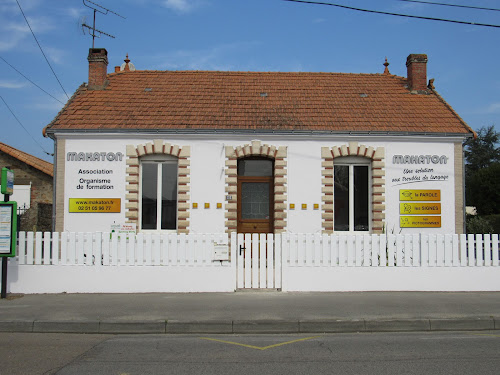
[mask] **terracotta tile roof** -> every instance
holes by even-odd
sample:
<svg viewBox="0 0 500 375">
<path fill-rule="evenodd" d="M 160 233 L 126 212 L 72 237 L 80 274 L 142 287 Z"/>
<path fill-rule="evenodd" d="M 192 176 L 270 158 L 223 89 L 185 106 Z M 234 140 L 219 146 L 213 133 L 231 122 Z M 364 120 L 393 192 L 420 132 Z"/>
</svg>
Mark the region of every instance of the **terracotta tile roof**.
<svg viewBox="0 0 500 375">
<path fill-rule="evenodd" d="M 71 100 L 48 127 L 50 133 L 62 130 L 90 130 L 103 131 L 111 129 L 140 130 L 168 129 L 267 130 L 311 130 L 341 132 L 391 132 L 472 134 L 473 132 L 443 99 L 432 90 L 427 94 L 412 94 L 407 87 L 407 78 L 384 74 L 300 73 L 266 72 L 167 71 L 130 71 L 108 74 L 109 84 L 104 90 L 89 91 L 85 86 L 80 87 Z"/>
<path fill-rule="evenodd" d="M 1 151 L 29 165 L 35 168 L 48 175 L 53 177 L 53 164 L 44 160 L 38 158 L 34 156 L 19 150 L 6 144 L 0 142 L 0 151 Z"/>
</svg>

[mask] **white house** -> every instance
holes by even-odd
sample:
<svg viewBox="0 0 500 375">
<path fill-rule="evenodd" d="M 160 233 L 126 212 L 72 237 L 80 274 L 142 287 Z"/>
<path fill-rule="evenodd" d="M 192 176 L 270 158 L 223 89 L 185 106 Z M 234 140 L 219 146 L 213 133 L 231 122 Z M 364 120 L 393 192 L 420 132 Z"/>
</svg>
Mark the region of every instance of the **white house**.
<svg viewBox="0 0 500 375">
<path fill-rule="evenodd" d="M 107 73 L 107 50 L 89 49 L 89 82 L 80 87 L 58 115 L 43 131 L 55 141 L 55 231 L 110 231 L 113 224 L 128 224 L 138 232 L 219 233 L 243 232 L 248 233 L 417 233 L 422 231 L 441 234 L 464 233 L 464 189 L 462 142 L 475 133 L 427 82 L 427 55 L 413 54 L 407 58 L 408 78 L 391 75 L 387 63 L 383 74 L 186 71 L 160 71 L 136 70 L 128 59 L 112 73 Z"/>
</svg>

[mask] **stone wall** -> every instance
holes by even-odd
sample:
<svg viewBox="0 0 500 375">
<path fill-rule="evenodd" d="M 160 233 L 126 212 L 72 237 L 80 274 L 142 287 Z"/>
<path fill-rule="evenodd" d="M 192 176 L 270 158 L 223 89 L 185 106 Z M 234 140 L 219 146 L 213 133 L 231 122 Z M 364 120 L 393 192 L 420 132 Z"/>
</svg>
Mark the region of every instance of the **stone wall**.
<svg viewBox="0 0 500 375">
<path fill-rule="evenodd" d="M 0 167 L 4 167 L 8 166 L 13 170 L 15 175 L 14 182 L 17 185 L 31 185 L 31 206 L 35 203 L 52 203 L 53 197 L 53 177 L 48 175 L 33 167 L 11 156 L 0 151 Z"/>
<path fill-rule="evenodd" d="M 5 153 L 0 151 L 0 167 L 10 167 L 14 172 L 14 183 L 17 185 L 31 185 L 31 197 L 30 208 L 21 217 L 19 230 L 24 231 L 30 231 L 34 230 L 41 231 L 52 231 L 52 212 L 53 190 L 53 177 Z"/>
</svg>

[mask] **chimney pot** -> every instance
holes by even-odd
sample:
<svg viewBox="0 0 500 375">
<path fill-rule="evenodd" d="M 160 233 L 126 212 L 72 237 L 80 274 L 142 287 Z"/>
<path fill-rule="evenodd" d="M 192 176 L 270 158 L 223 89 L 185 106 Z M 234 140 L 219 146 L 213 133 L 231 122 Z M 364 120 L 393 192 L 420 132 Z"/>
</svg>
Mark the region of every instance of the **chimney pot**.
<svg viewBox="0 0 500 375">
<path fill-rule="evenodd" d="M 107 68 L 108 62 L 107 53 L 106 49 L 102 48 L 90 48 L 88 58 L 89 66 L 88 89 L 93 90 L 100 90 L 104 89 L 107 84 Z"/>
<path fill-rule="evenodd" d="M 427 63 L 428 59 L 426 54 L 410 54 L 407 58 L 406 64 L 407 68 L 407 77 L 409 89 L 412 91 L 427 91 Z"/>
</svg>

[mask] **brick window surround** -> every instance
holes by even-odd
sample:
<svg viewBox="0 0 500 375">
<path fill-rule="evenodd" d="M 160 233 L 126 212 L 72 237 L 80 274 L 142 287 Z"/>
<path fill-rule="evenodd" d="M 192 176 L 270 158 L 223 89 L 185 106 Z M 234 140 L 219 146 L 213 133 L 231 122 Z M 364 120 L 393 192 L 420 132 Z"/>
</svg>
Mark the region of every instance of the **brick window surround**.
<svg viewBox="0 0 500 375">
<path fill-rule="evenodd" d="M 126 172 L 126 189 L 125 206 L 127 223 L 135 223 L 139 229 L 139 183 L 140 179 L 139 172 L 140 160 L 141 156 L 155 154 L 166 155 L 170 155 L 178 158 L 178 175 L 177 198 L 177 233 L 189 233 L 189 221 L 190 213 L 189 209 L 190 175 L 190 146 L 184 146 L 182 147 L 168 143 L 164 143 L 163 140 L 153 140 L 155 141 L 143 144 L 126 146 L 127 165 Z"/>
<path fill-rule="evenodd" d="M 334 169 L 335 159 L 343 156 L 357 156 L 367 158 L 371 160 L 371 169 L 372 179 L 371 196 L 372 205 L 371 210 L 372 214 L 371 233 L 380 234 L 384 232 L 385 214 L 385 151 L 384 147 L 375 148 L 364 145 L 360 145 L 356 142 L 349 142 L 348 145 L 321 148 L 322 160 L 322 195 L 322 229 L 323 233 L 330 234 L 334 232 L 334 199 L 333 195 L 334 189 L 334 178 L 333 173 Z"/>
<path fill-rule="evenodd" d="M 274 160 L 274 233 L 281 233 L 286 231 L 286 227 L 287 213 L 286 209 L 287 191 L 287 146 L 280 147 L 263 144 L 259 140 L 254 140 L 249 144 L 235 147 L 227 146 L 225 148 L 226 161 L 225 162 L 225 188 L 226 194 L 232 198 L 226 201 L 225 208 L 225 223 L 226 233 L 237 232 L 237 198 L 238 194 L 237 187 L 237 169 L 238 159 L 253 156 L 257 156 L 267 158 Z"/>
</svg>

